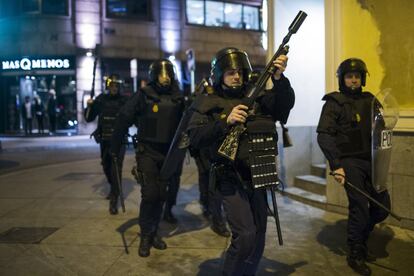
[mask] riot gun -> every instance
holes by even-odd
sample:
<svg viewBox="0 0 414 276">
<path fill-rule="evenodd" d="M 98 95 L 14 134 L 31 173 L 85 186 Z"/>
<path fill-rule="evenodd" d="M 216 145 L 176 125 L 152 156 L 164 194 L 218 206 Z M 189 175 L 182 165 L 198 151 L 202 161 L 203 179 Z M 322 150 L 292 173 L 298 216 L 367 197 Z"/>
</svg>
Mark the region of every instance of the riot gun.
<svg viewBox="0 0 414 276">
<path fill-rule="evenodd" d="M 247 90 L 246 97 L 244 100 L 243 104 L 247 106 L 251 109 L 258 95 L 262 91 L 270 77 L 275 73 L 278 68 L 274 66 L 273 62 L 281 55 L 287 54 L 290 47 L 286 45 L 289 41 L 291 36 L 296 33 L 307 16 L 306 12 L 300 11 L 299 12 L 291 24 L 288 29 L 288 34 L 284 37 L 282 42 L 278 49 L 266 66 L 264 70 L 260 75 L 255 83 L 248 85 Z M 243 124 L 237 124 L 231 128 L 229 132 L 223 142 L 219 148 L 218 153 L 232 161 L 235 160 L 239 142 L 240 135 L 247 129 Z"/>
</svg>

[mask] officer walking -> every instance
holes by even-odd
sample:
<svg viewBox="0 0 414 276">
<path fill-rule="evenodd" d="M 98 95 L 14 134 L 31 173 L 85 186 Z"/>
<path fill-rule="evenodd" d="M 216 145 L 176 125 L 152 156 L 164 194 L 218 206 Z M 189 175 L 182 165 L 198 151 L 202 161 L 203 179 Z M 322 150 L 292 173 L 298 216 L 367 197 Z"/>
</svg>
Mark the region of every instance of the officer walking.
<svg viewBox="0 0 414 276">
<path fill-rule="evenodd" d="M 371 124 L 372 108 L 375 98 L 371 93 L 361 91 L 366 82 L 367 66 L 360 58 L 350 58 L 343 61 L 336 70 L 339 84 L 339 92 L 333 92 L 322 97 L 325 102 L 317 129 L 319 145 L 328 161 L 337 182 L 343 185 L 348 181 L 374 198 L 389 209 L 390 203 L 390 198 L 387 191 L 377 192 L 372 185 L 371 164 Z M 370 275 L 371 271 L 365 262 L 375 258 L 369 254 L 366 243 L 370 233 L 376 224 L 382 221 L 387 217 L 388 213 L 375 205 L 370 203 L 368 199 L 347 185 L 345 187 L 349 203 L 349 209 L 347 233 L 347 243 L 350 250 L 347 260 L 348 265 L 356 272 L 362 275 Z"/>
<path fill-rule="evenodd" d="M 87 107 L 84 112 L 84 117 L 87 122 L 92 122 L 98 116 L 98 121 L 97 128 L 93 133 L 96 142 L 100 144 L 101 163 L 107 180 L 110 185 L 110 192 L 107 197 L 109 200 L 109 213 L 113 215 L 118 214 L 118 204 L 119 188 L 114 173 L 113 165 L 110 152 L 112 135 L 114 128 L 115 120 L 121 108 L 127 100 L 127 97 L 120 94 L 122 82 L 117 74 L 112 74 L 106 81 L 106 86 L 109 92 L 100 94 L 95 100 L 91 99 L 87 100 Z M 121 178 L 122 166 L 123 160 L 125 153 L 125 147 L 126 137 L 122 137 L 122 145 L 120 149 L 119 156 L 118 170 Z"/>
<path fill-rule="evenodd" d="M 212 62 L 211 75 L 214 90 L 214 94 L 198 97 L 193 105 L 194 113 L 189 124 L 188 131 L 192 146 L 196 148 L 209 147 L 212 165 L 215 169 L 215 181 L 217 189 L 223 197 L 223 205 L 232 234 L 231 243 L 226 253 L 223 271 L 223 275 L 255 275 L 264 250 L 267 219 L 266 190 L 253 188 L 251 177 L 252 173 L 248 158 L 250 147 L 249 136 L 256 131 L 266 131 L 273 139 L 274 143 L 277 139 L 275 121 L 286 123 L 290 110 L 294 104 L 294 92 L 290 85 L 289 80 L 281 73 L 286 69 L 287 59 L 286 55 L 281 55 L 274 61 L 274 65 L 277 69 L 272 78 L 273 88 L 262 92 L 255 102 L 254 113 L 251 113 L 243 102 L 248 82 L 248 77 L 252 70 L 247 54 L 244 51 L 232 47 L 222 49 L 217 53 Z M 247 129 L 241 136 L 236 159 L 232 162 L 218 154 L 218 150 L 231 126 L 245 122 Z"/>
<path fill-rule="evenodd" d="M 141 185 L 141 200 L 139 214 L 139 223 L 141 231 L 141 238 L 138 252 L 141 257 L 149 257 L 151 247 L 162 250 L 167 248 L 166 244 L 157 233 L 161 218 L 163 205 L 166 199 L 168 180 L 160 178 L 160 170 L 181 117 L 184 109 L 183 98 L 175 76 L 173 64 L 167 59 L 162 59 L 151 63 L 149 70 L 149 84 L 131 97 L 127 104 L 122 109 L 118 118 L 112 140 L 115 146 L 111 149 L 114 155 L 118 155 L 120 141 L 127 131 L 128 127 L 135 123 L 138 129 L 138 145 L 136 151 L 137 172 Z"/>
</svg>

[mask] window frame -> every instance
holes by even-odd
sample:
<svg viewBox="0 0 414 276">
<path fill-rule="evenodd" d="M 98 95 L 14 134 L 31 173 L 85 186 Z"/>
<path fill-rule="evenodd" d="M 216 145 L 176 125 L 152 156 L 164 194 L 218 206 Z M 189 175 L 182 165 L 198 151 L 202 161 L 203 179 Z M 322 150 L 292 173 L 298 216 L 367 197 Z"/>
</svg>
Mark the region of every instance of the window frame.
<svg viewBox="0 0 414 276">
<path fill-rule="evenodd" d="M 234 1 L 216 0 L 208 0 L 209 1 L 218 2 L 223 4 L 223 24 L 227 23 L 226 22 L 226 17 L 224 11 L 225 4 L 236 4 L 241 6 L 241 12 L 240 16 L 241 18 L 241 22 L 244 23 L 244 7 L 250 7 L 256 9 L 258 13 L 258 29 L 247 29 L 245 28 L 245 24 L 243 24 L 242 28 L 237 28 L 226 26 L 214 26 L 206 25 L 207 17 L 206 4 L 206 0 L 202 0 L 203 4 L 203 13 L 204 19 L 202 24 L 200 24 L 189 22 L 188 15 L 187 4 L 188 0 L 185 1 L 185 6 L 184 10 L 185 14 L 185 24 L 189 26 L 201 27 L 210 28 L 223 28 L 231 30 L 249 31 L 258 32 L 263 32 L 262 14 L 261 11 L 262 7 L 260 7 L 253 5 L 243 4 L 239 2 Z"/>
</svg>

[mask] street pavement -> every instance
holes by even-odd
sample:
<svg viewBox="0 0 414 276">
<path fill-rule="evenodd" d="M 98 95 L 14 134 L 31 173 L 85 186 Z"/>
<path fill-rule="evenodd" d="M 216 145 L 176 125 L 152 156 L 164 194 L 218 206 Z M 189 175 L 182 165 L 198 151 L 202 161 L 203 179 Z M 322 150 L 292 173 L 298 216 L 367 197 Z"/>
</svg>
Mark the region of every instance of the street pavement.
<svg viewBox="0 0 414 276">
<path fill-rule="evenodd" d="M 109 216 L 108 202 L 105 198 L 109 188 L 100 166 L 98 146 L 86 137 L 70 137 L 63 137 L 37 141 L 33 139 L 17 140 L 1 138 L 3 150 L 0 155 L 0 275 L 184 275 L 220 275 L 220 269 L 223 263 L 223 254 L 231 239 L 218 236 L 209 228 L 209 221 L 204 218 L 198 202 L 197 170 L 192 160 L 186 161 L 183 171 L 177 205 L 173 210 L 179 220 L 177 226 L 162 222 L 159 231 L 169 246 L 163 251 L 152 249 L 150 257 L 141 259 L 137 253 L 139 241 L 139 228 L 137 224 L 138 206 L 140 199 L 140 186 L 136 184 L 130 172 L 135 159 L 132 150 L 127 151 L 123 171 L 123 178 L 126 212 Z M 269 216 L 266 247 L 257 275 L 355 275 L 346 264 L 346 216 L 324 211 L 277 195 L 284 245 L 278 246 L 274 219 Z M 377 257 L 377 261 L 369 265 L 373 271 L 373 275 L 413 275 L 414 265 L 414 231 L 382 224 L 376 227 L 368 243 L 371 250 Z"/>
</svg>

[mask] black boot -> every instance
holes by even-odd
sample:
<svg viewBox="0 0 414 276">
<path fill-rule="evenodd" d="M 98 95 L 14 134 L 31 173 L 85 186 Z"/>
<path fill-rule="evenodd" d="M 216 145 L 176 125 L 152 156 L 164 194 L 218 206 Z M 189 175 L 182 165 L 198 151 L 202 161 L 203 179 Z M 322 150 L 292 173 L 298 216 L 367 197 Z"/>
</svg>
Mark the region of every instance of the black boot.
<svg viewBox="0 0 414 276">
<path fill-rule="evenodd" d="M 348 257 L 347 258 L 347 262 L 350 267 L 357 273 L 360 275 L 362 275 L 366 276 L 371 275 L 371 269 L 366 265 L 365 260 L 365 253 L 364 246 L 362 245 L 355 245 L 350 248 L 350 253 Z"/>
<path fill-rule="evenodd" d="M 140 257 L 147 257 L 150 255 L 150 251 L 152 244 L 152 236 L 150 235 L 141 235 L 141 238 L 138 250 L 138 253 Z"/>
<path fill-rule="evenodd" d="M 115 215 L 118 214 L 118 204 L 117 197 L 113 195 L 111 195 L 109 203 L 109 212 L 111 215 Z"/>
<path fill-rule="evenodd" d="M 165 208 L 164 213 L 163 219 L 167 222 L 171 224 L 176 224 L 177 222 L 177 220 L 175 216 L 173 215 L 172 210 L 172 206 L 170 206 L 166 204 Z"/>
<path fill-rule="evenodd" d="M 211 225 L 211 229 L 217 234 L 224 237 L 230 237 L 231 235 L 231 234 L 227 227 L 225 222 L 217 220 L 213 220 Z"/>
<path fill-rule="evenodd" d="M 167 249 L 167 244 L 163 241 L 161 237 L 156 234 L 156 235 L 153 236 L 152 244 L 154 248 L 155 248 L 159 250 L 163 250 Z"/>
<path fill-rule="evenodd" d="M 209 219 L 211 214 L 211 212 L 209 210 L 208 205 L 202 204 L 202 215 L 207 219 Z"/>
</svg>

